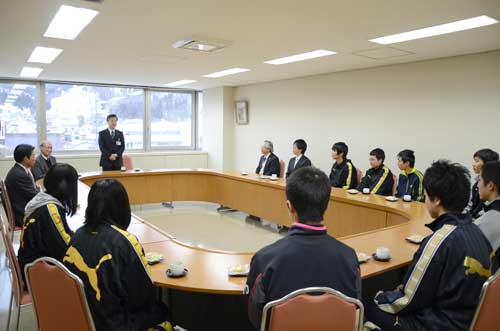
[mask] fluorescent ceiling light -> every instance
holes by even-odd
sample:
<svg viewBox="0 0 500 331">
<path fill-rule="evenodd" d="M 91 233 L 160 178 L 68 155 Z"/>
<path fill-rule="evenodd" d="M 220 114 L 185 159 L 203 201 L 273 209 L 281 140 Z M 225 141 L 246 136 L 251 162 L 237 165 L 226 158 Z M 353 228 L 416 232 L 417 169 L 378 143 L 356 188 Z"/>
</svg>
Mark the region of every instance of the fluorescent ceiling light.
<svg viewBox="0 0 500 331">
<path fill-rule="evenodd" d="M 231 75 L 244 72 L 250 71 L 250 69 L 240 68 L 233 68 L 229 69 L 221 71 L 208 74 L 203 76 L 204 77 L 212 78 L 216 78 L 224 76 Z"/>
<path fill-rule="evenodd" d="M 372 42 L 384 45 L 396 43 L 423 38 L 446 34 L 490 25 L 498 23 L 500 21 L 484 15 L 476 17 L 453 22 L 415 30 L 397 34 L 382 37 L 368 40 Z"/>
<path fill-rule="evenodd" d="M 22 77 L 29 77 L 34 78 L 39 76 L 39 74 L 44 70 L 41 68 L 27 67 L 23 67 L 21 72 L 20 75 Z"/>
<path fill-rule="evenodd" d="M 333 51 L 323 50 L 317 50 L 309 52 L 294 55 L 267 61 L 263 62 L 269 64 L 278 65 L 295 62 L 312 59 L 327 56 L 336 54 L 337 53 Z"/>
<path fill-rule="evenodd" d="M 62 5 L 49 25 L 43 37 L 45 37 L 74 40 L 79 34 L 93 19 L 99 12 L 94 10 L 70 6 L 66 5 Z"/>
<path fill-rule="evenodd" d="M 166 84 L 165 85 L 165 86 L 170 87 L 175 87 L 183 85 L 190 84 L 196 82 L 196 80 L 190 80 L 184 79 L 186 80 L 181 80 L 173 82 Z"/>
<path fill-rule="evenodd" d="M 38 46 L 36 46 L 28 60 L 28 62 L 40 63 L 44 63 L 48 64 L 52 63 L 55 58 L 63 51 L 62 49 L 54 48 L 50 48 Z"/>
</svg>

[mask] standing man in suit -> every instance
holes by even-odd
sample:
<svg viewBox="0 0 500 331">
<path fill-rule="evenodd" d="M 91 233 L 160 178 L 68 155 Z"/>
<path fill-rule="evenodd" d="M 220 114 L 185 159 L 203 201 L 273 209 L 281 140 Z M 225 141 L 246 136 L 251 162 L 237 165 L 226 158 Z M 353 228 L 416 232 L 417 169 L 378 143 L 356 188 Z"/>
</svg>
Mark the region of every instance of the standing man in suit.
<svg viewBox="0 0 500 331">
<path fill-rule="evenodd" d="M 36 158 L 35 164 L 33 168 L 33 173 L 35 180 L 46 177 L 45 175 L 52 165 L 56 164 L 56 158 L 50 154 L 52 154 L 52 143 L 48 140 L 44 140 L 40 145 L 40 154 Z"/>
<path fill-rule="evenodd" d="M 6 177 L 5 182 L 12 204 L 15 220 L 15 225 L 21 227 L 23 224 L 24 213 L 26 204 L 37 194 L 39 190 L 31 170 L 35 164 L 35 155 L 33 146 L 25 144 L 19 144 L 14 151 L 14 157 L 16 164 L 11 168 Z"/>
<path fill-rule="evenodd" d="M 108 128 L 99 132 L 99 147 L 101 152 L 100 165 L 104 171 L 116 170 L 120 170 L 123 164 L 122 154 L 123 154 L 125 147 L 124 133 L 116 129 L 118 118 L 114 113 L 107 116 Z"/>
<path fill-rule="evenodd" d="M 287 179 L 291 175 L 294 170 L 307 166 L 311 166 L 311 162 L 309 158 L 304 155 L 307 149 L 307 144 L 303 139 L 299 139 L 293 142 L 293 153 L 296 157 L 291 158 L 288 164 L 288 168 L 286 174 Z"/>
<path fill-rule="evenodd" d="M 261 148 L 262 155 L 259 161 L 258 167 L 256 169 L 256 174 L 261 175 L 270 176 L 275 173 L 280 178 L 280 164 L 279 159 L 273 152 L 273 144 L 270 140 L 265 140 Z"/>
</svg>

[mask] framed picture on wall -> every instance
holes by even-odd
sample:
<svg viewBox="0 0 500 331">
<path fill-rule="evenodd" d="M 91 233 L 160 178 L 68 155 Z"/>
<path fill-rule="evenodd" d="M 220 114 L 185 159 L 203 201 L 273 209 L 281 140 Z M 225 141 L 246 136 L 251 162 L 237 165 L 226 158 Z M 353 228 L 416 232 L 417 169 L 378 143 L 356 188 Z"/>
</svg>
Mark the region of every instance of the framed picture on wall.
<svg viewBox="0 0 500 331">
<path fill-rule="evenodd" d="M 248 124 L 248 105 L 247 101 L 237 101 L 236 104 L 236 123 L 240 125 L 244 125 Z"/>
</svg>

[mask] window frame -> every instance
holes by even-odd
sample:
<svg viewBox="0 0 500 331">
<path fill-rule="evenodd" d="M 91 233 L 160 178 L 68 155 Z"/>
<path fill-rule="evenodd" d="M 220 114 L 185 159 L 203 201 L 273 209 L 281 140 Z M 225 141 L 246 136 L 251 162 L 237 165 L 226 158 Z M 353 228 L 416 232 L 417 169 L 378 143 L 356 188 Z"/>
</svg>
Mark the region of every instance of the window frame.
<svg viewBox="0 0 500 331">
<path fill-rule="evenodd" d="M 0 78 L 0 83 L 11 84 L 31 84 L 35 85 L 36 93 L 36 112 L 37 146 L 34 147 L 38 149 L 40 144 L 47 136 L 46 109 L 46 96 L 45 91 L 46 84 L 54 84 L 77 85 L 116 88 L 127 88 L 142 89 L 144 101 L 143 104 L 143 147 L 140 149 L 128 149 L 126 150 L 133 153 L 150 152 L 187 151 L 196 151 L 198 146 L 198 121 L 197 123 L 198 91 L 189 89 L 178 89 L 149 86 L 118 84 L 67 81 L 47 80 L 28 80 L 8 78 Z M 181 93 L 191 95 L 192 100 L 191 119 L 191 146 L 151 146 L 151 92 L 160 92 Z M 69 151 L 61 150 L 53 151 L 57 155 L 69 155 L 71 156 L 82 155 L 86 156 L 100 154 L 99 148 L 94 150 L 83 150 Z M 7 150 L 7 154 L 3 156 L 4 159 L 11 157 L 13 151 Z"/>
</svg>

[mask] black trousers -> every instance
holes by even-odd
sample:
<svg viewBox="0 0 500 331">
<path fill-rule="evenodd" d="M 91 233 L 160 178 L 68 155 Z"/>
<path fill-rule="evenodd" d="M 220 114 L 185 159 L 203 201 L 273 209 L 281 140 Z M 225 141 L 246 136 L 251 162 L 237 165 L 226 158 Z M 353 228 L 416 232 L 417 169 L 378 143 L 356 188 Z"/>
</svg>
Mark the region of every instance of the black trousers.
<svg viewBox="0 0 500 331">
<path fill-rule="evenodd" d="M 383 311 L 379 309 L 377 305 L 372 300 L 368 300 L 363 302 L 365 309 L 365 320 L 370 322 L 376 325 L 384 331 L 398 331 L 402 330 L 400 325 L 397 322 L 396 315 L 391 314 Z"/>
<path fill-rule="evenodd" d="M 117 161 L 113 162 L 110 162 L 102 165 L 102 170 L 105 171 L 121 170 L 121 163 Z"/>
</svg>

